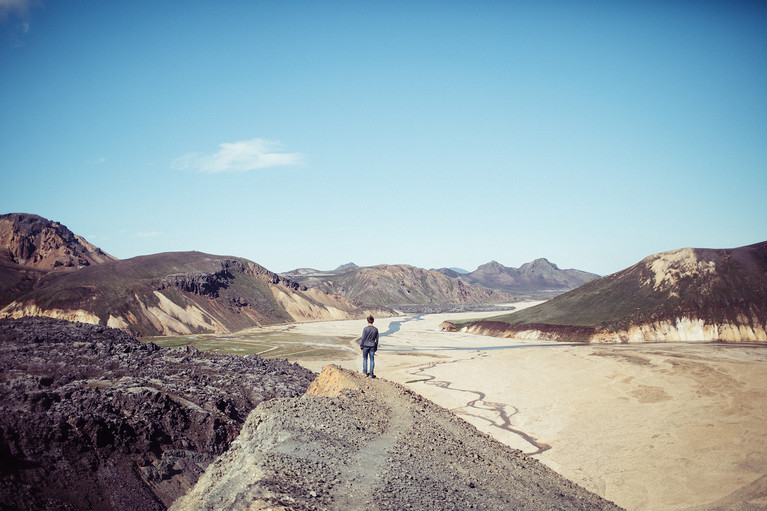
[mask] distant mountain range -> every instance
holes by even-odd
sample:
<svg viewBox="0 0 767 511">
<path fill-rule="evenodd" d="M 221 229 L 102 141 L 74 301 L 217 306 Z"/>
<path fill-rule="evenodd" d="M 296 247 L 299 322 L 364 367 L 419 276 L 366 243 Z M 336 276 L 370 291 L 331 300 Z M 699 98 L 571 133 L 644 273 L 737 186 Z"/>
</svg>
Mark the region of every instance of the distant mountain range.
<svg viewBox="0 0 767 511">
<path fill-rule="evenodd" d="M 500 303 L 525 298 L 545 299 L 570 290 L 599 277 L 595 274 L 573 269 L 562 270 L 544 258 L 539 258 L 518 268 L 506 267 L 494 261 L 481 266 L 472 272 L 456 268 L 446 268 L 427 270 L 407 265 L 380 265 L 369 267 L 360 267 L 353 263 L 344 264 L 335 270 L 323 271 L 307 268 L 298 269 L 280 274 L 309 287 L 315 287 L 331 293 L 343 295 L 362 302 L 395 307 L 403 305 Z"/>
<path fill-rule="evenodd" d="M 436 270 L 451 277 L 459 279 L 468 283 L 508 293 L 519 297 L 548 298 L 576 288 L 600 276 L 595 274 L 573 269 L 560 269 L 554 264 L 542 257 L 517 268 L 507 267 L 495 261 L 480 266 L 473 272 L 461 272 L 454 268 Z"/>
<path fill-rule="evenodd" d="M 469 332 L 515 338 L 602 342 L 665 341 L 689 340 L 694 341 L 767 341 L 767 241 L 758 244 L 732 249 L 702 249 L 688 248 L 652 255 L 627 269 L 590 282 L 537 306 L 506 315 L 468 323 L 456 323 L 456 327 Z"/>
<path fill-rule="evenodd" d="M 319 289 L 328 293 L 345 296 L 359 302 L 395 308 L 402 305 L 488 304 L 514 301 L 515 297 L 507 293 L 474 285 L 449 277 L 438 271 L 428 270 L 407 265 L 389 265 L 383 264 L 370 267 L 361 267 L 354 265 L 344 265 L 338 269 L 329 271 L 322 271 L 304 268 L 282 273 L 282 276 L 311 288 Z"/>
</svg>

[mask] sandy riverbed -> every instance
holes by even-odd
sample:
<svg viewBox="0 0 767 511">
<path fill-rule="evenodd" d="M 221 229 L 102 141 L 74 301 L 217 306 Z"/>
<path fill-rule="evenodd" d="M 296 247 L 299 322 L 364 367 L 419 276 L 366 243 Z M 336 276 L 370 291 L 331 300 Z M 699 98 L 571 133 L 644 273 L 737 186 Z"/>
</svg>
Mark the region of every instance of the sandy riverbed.
<svg viewBox="0 0 767 511">
<path fill-rule="evenodd" d="M 686 509 L 697 506 L 706 509 L 767 509 L 767 392 L 767 347 L 712 344 L 575 345 L 525 342 L 438 331 L 442 320 L 495 314 L 466 313 L 377 319 L 376 325 L 383 334 L 376 360 L 376 375 L 407 385 L 431 400 L 458 413 L 481 430 L 510 445 L 532 454 L 561 474 L 630 510 Z M 294 325 L 292 331 L 298 334 L 325 336 L 358 336 L 366 323 L 343 321 Z M 299 359 L 302 364 L 318 372 L 329 362 L 360 371 L 361 357 L 338 360 Z"/>
</svg>

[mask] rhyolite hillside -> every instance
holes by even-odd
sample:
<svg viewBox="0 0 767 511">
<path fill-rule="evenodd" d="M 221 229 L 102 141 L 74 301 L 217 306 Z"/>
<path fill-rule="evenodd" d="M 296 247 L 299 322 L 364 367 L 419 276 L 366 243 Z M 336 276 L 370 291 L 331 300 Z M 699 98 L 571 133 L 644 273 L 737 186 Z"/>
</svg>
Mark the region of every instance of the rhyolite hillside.
<svg viewBox="0 0 767 511">
<path fill-rule="evenodd" d="M 456 327 L 471 332 L 506 337 L 595 342 L 623 342 L 684 340 L 695 341 L 767 341 L 767 241 L 757 244 L 731 249 L 704 249 L 688 248 L 652 255 L 625 270 L 600 278 L 542 304 L 510 314 L 473 322 L 455 323 Z"/>
</svg>

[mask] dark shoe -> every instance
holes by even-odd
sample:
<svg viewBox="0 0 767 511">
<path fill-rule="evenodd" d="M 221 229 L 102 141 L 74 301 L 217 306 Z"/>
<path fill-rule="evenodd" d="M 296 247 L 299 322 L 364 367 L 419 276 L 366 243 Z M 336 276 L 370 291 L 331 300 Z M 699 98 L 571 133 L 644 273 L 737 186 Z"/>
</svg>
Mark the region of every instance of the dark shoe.
<svg viewBox="0 0 767 511">
<path fill-rule="evenodd" d="M 371 374 L 370 377 L 375 379 L 377 377 L 375 375 Z"/>
</svg>

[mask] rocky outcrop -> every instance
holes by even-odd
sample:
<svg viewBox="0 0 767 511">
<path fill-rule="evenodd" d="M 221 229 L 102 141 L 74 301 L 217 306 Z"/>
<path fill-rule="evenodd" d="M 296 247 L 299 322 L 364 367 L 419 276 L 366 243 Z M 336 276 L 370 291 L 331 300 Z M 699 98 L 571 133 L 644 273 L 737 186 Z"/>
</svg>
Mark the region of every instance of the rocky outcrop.
<svg viewBox="0 0 767 511">
<path fill-rule="evenodd" d="M 536 340 L 599 342 L 694 341 L 767 342 L 767 242 L 733 249 L 683 249 L 652 255 L 629 268 L 591 282 L 542 304 L 508 315 L 459 325 L 465 331 L 495 336 Z"/>
<path fill-rule="evenodd" d="M 361 510 L 444 509 L 611 510 L 620 508 L 555 473 L 536 460 L 492 439 L 453 414 L 399 385 L 383 380 L 372 380 L 334 366 L 327 366 L 302 398 L 274 400 L 257 407 L 248 418 L 240 436 L 227 452 L 210 465 L 193 490 L 172 505 L 175 511 L 234 509 L 265 510 Z"/>
<path fill-rule="evenodd" d="M 224 269 L 214 273 L 205 273 L 199 272 L 187 274 L 175 274 L 167 276 L 160 284 L 160 289 L 165 289 L 172 286 L 186 292 L 201 296 L 207 296 L 213 298 L 219 298 L 219 289 L 228 287 L 229 283 L 233 278 L 232 274 Z"/>
<path fill-rule="evenodd" d="M 20 213 L 0 215 L 0 256 L 21 266 L 45 270 L 71 270 L 116 259 L 72 232 L 65 226 L 57 222 L 53 222 L 36 215 Z"/>
<path fill-rule="evenodd" d="M 0 508 L 36 510 L 84 509 L 121 510 L 163 510 L 193 486 L 206 467 L 235 440 L 248 413 L 261 402 L 302 395 L 314 377 L 312 372 L 285 361 L 198 352 L 195 348 L 162 349 L 152 344 L 143 344 L 120 330 L 41 318 L 27 318 L 19 320 L 0 320 L 0 392 L 4 396 L 0 405 Z"/>
</svg>

